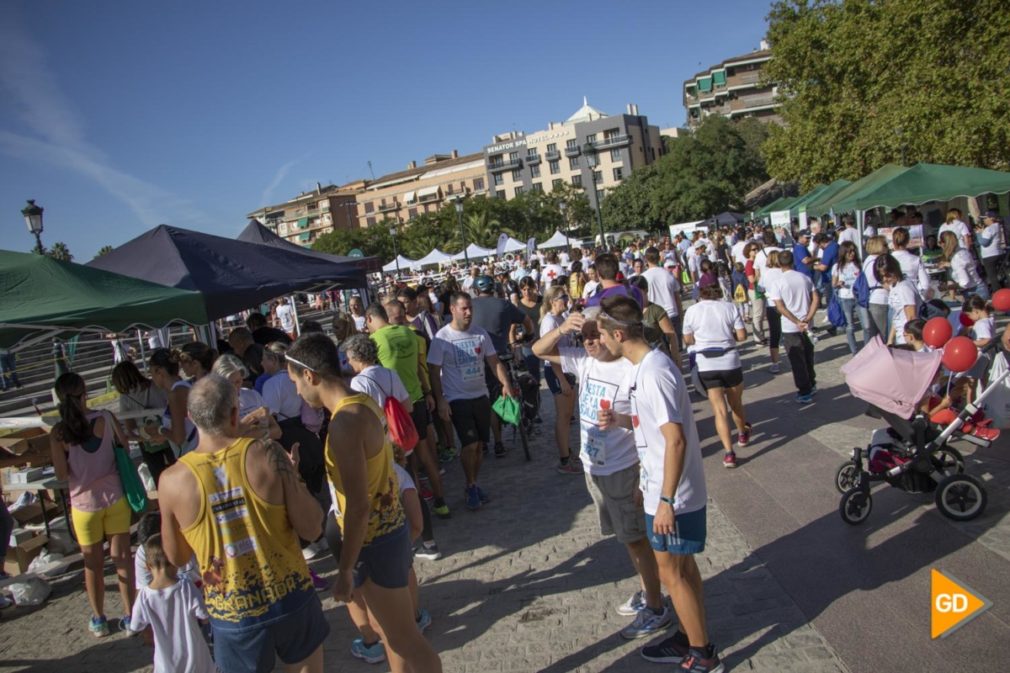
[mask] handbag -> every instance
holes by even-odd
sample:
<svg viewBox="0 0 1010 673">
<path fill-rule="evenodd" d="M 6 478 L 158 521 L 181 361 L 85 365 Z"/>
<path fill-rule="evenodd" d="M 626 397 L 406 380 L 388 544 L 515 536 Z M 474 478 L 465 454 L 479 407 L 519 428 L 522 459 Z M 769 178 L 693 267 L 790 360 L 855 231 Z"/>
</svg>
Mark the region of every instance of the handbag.
<svg viewBox="0 0 1010 673">
<path fill-rule="evenodd" d="M 147 509 L 147 493 L 133 463 L 124 447 L 116 445 L 114 449 L 116 465 L 122 484 L 124 494 L 132 511 L 140 513 Z"/>
</svg>

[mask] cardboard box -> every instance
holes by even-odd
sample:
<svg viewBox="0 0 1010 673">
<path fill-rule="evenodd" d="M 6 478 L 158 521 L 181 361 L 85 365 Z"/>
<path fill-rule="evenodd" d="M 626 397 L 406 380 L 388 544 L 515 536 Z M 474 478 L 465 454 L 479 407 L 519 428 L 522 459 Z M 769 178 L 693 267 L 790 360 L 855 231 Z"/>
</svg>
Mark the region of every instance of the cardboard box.
<svg viewBox="0 0 1010 673">
<path fill-rule="evenodd" d="M 40 534 L 8 550 L 4 564 L 4 571 L 13 576 L 24 574 L 27 570 L 29 565 L 41 552 L 48 542 L 48 537 L 44 534 Z"/>
<path fill-rule="evenodd" d="M 44 524 L 42 505 L 36 502 L 16 510 L 10 512 L 19 526 L 34 525 Z M 54 503 L 45 501 L 45 510 L 51 520 L 62 513 L 60 506 Z"/>
<path fill-rule="evenodd" d="M 8 484 L 25 484 L 37 481 L 44 478 L 44 468 L 40 467 L 30 467 L 12 472 L 9 476 Z"/>
<path fill-rule="evenodd" d="M 23 455 L 33 449 L 44 449 L 48 451 L 49 445 L 49 432 L 41 428 L 27 428 L 4 436 L 0 436 L 0 446 L 9 453 L 13 455 L 19 456 Z"/>
</svg>

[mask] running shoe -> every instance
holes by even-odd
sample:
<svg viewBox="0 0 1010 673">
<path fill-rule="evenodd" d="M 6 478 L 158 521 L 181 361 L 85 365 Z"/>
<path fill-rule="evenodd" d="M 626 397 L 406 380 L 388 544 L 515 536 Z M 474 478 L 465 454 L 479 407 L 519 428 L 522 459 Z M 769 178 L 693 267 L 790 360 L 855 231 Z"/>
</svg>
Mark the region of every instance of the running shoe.
<svg viewBox="0 0 1010 673">
<path fill-rule="evenodd" d="M 329 587 L 328 581 L 318 575 L 315 571 L 310 568 L 309 571 L 312 582 L 314 587 L 317 592 L 322 592 L 326 591 Z"/>
<path fill-rule="evenodd" d="M 690 650 L 688 636 L 678 629 L 673 636 L 665 639 L 656 645 L 644 647 L 641 651 L 641 656 L 648 661 L 656 663 L 667 663 L 680 664 L 688 655 Z"/>
<path fill-rule="evenodd" d="M 810 395 L 814 395 L 818 393 L 818 389 L 815 383 L 811 388 L 810 393 Z"/>
<path fill-rule="evenodd" d="M 722 673 L 726 670 L 712 646 L 705 648 L 711 652 L 707 653 L 701 650 L 695 648 L 691 648 L 688 654 L 681 662 L 680 666 L 677 670 L 683 673 Z"/>
<path fill-rule="evenodd" d="M 814 402 L 813 394 L 805 394 L 807 395 L 798 394 L 796 398 L 797 403 L 804 405 L 810 404 Z"/>
<path fill-rule="evenodd" d="M 438 457 L 441 463 L 448 463 L 453 461 L 456 457 L 456 452 L 454 447 L 438 447 Z"/>
<path fill-rule="evenodd" d="M 481 501 L 478 488 L 476 485 L 467 486 L 465 493 L 465 507 L 473 512 L 481 507 Z"/>
<path fill-rule="evenodd" d="M 134 632 L 130 630 L 131 617 L 128 615 L 124 615 L 118 622 L 118 626 L 119 630 L 126 633 L 130 636 L 134 636 L 139 634 L 138 632 Z"/>
<path fill-rule="evenodd" d="M 636 616 L 642 609 L 646 608 L 646 603 L 644 591 L 640 589 L 633 594 L 627 601 L 616 608 L 617 613 L 624 616 Z"/>
<path fill-rule="evenodd" d="M 496 458 L 503 458 L 507 454 L 507 450 L 502 442 L 496 442 L 494 446 L 494 454 Z"/>
<path fill-rule="evenodd" d="M 308 544 L 302 550 L 302 555 L 305 560 L 310 560 L 315 558 L 321 554 L 327 547 L 325 539 L 321 538 L 321 539 Z"/>
<path fill-rule="evenodd" d="M 353 656 L 371 664 L 383 662 L 386 658 L 384 648 L 380 640 L 370 645 L 365 645 L 363 637 L 359 637 L 352 640 L 351 652 Z"/>
<path fill-rule="evenodd" d="M 781 370 L 780 364 L 776 362 L 775 362 L 770 365 L 769 370 L 770 374 L 779 374 Z"/>
<path fill-rule="evenodd" d="M 746 423 L 742 432 L 738 433 L 738 445 L 742 447 L 746 446 L 749 442 L 752 429 L 751 423 Z"/>
<path fill-rule="evenodd" d="M 576 465 L 574 461 L 568 460 L 557 465 L 557 472 L 561 474 L 575 475 L 582 474 L 583 470 L 580 466 Z"/>
<path fill-rule="evenodd" d="M 91 634 L 97 638 L 100 638 L 108 636 L 110 632 L 109 626 L 105 616 L 97 617 L 93 616 L 90 620 L 89 625 L 89 630 Z"/>
<path fill-rule="evenodd" d="M 451 517 L 450 511 L 447 505 L 443 499 L 435 498 L 432 509 L 437 516 L 442 519 L 447 519 Z"/>
<path fill-rule="evenodd" d="M 723 461 L 723 468 L 737 468 L 737 462 L 736 455 L 734 451 L 730 451 L 725 453 Z"/>
<path fill-rule="evenodd" d="M 437 545 L 434 541 L 429 542 L 422 542 L 415 552 L 415 557 L 428 560 L 436 560 L 440 559 L 442 555 Z"/>
<path fill-rule="evenodd" d="M 490 498 L 480 487 L 475 485 L 478 495 L 479 500 L 481 504 L 486 504 L 490 502 Z"/>
<path fill-rule="evenodd" d="M 670 626 L 672 622 L 671 610 L 664 606 L 658 615 L 651 609 L 646 607 L 638 612 L 633 622 L 620 631 L 620 635 L 624 638 L 630 640 L 651 636 Z"/>
<path fill-rule="evenodd" d="M 432 502 L 434 499 L 434 495 L 430 488 L 428 488 L 422 485 L 419 489 L 418 493 L 421 498 L 428 502 Z"/>
<path fill-rule="evenodd" d="M 430 613 L 425 608 L 420 608 L 415 619 L 420 632 L 423 633 L 431 626 L 432 620 Z"/>
</svg>

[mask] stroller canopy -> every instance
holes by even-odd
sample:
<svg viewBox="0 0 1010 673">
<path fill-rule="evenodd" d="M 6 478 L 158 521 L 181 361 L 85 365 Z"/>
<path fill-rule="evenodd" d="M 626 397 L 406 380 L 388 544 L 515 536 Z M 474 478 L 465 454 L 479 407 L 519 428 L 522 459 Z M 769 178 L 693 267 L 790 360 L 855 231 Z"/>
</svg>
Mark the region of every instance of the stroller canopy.
<svg viewBox="0 0 1010 673">
<path fill-rule="evenodd" d="M 845 365 L 841 369 L 852 396 L 906 419 L 911 417 L 918 403 L 931 385 L 940 365 L 942 353 L 938 351 L 928 352 L 917 352 L 889 349 L 880 338 L 876 337 Z"/>
</svg>

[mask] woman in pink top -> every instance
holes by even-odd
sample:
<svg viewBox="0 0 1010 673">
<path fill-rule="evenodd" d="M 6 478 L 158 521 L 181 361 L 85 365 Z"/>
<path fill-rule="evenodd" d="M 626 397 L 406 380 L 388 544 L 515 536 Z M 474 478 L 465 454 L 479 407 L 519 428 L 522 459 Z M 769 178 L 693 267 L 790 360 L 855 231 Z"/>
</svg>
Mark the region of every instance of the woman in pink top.
<svg viewBox="0 0 1010 673">
<path fill-rule="evenodd" d="M 131 510 L 125 498 L 115 459 L 114 438 L 126 448 L 128 441 L 116 418 L 108 411 L 89 412 L 86 405 L 87 395 L 85 381 L 76 373 L 65 373 L 56 380 L 55 389 L 60 402 L 59 409 L 60 418 L 51 435 L 51 452 L 57 478 L 69 482 L 72 523 L 84 558 L 86 590 L 93 614 L 88 628 L 95 637 L 109 635 L 109 627 L 104 612 L 104 541 L 109 540 L 124 608 L 123 629 L 128 628 L 135 589 L 130 549 L 130 532 Z"/>
</svg>

